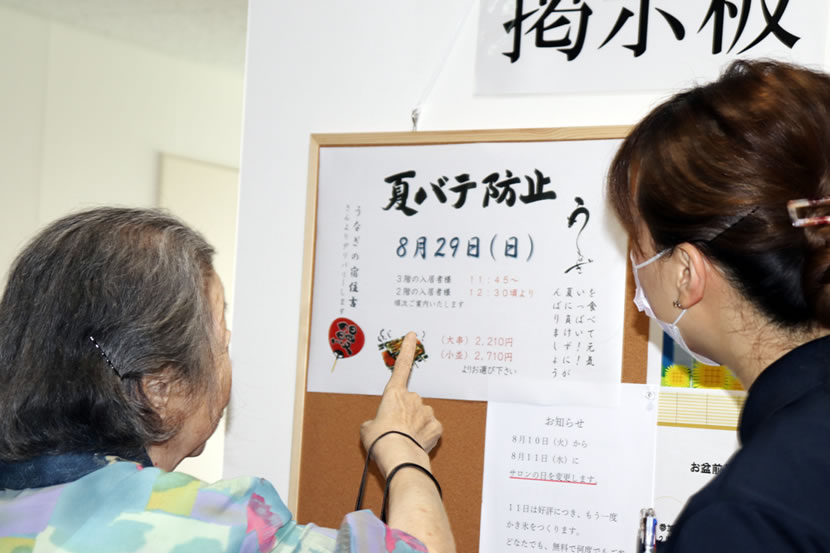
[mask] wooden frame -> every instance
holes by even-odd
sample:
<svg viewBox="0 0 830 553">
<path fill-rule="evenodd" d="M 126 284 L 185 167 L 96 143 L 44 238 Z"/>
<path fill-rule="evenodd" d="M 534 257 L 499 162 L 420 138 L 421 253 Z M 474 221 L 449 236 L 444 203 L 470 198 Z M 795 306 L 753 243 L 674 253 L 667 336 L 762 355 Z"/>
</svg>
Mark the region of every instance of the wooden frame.
<svg viewBox="0 0 830 553">
<path fill-rule="evenodd" d="M 378 397 L 312 393 L 306 391 L 309 350 L 315 250 L 317 226 L 317 195 L 320 148 L 515 142 L 539 142 L 565 140 L 619 139 L 625 136 L 630 128 L 625 126 L 599 127 L 352 134 L 315 134 L 311 135 L 300 321 L 289 500 L 289 506 L 301 523 L 310 520 L 322 525 L 339 526 L 339 518 L 351 509 L 349 502 L 332 500 L 337 495 L 352 496 L 357 487 L 363 454 L 357 433 L 360 417 L 372 418 Z M 444 495 L 460 550 L 475 550 L 478 546 L 478 514 L 480 506 L 481 470 L 483 463 L 483 433 L 486 404 L 482 402 L 443 400 L 429 400 L 444 423 L 445 439 L 433 467 L 444 483 L 449 478 L 450 485 L 445 485 L 445 490 L 452 490 L 452 483 L 460 484 L 461 492 Z M 623 381 L 645 383 L 648 320 L 632 309 L 626 308 L 623 354 Z M 321 489 L 311 490 L 307 483 L 315 471 L 333 477 Z M 475 520 L 458 519 L 459 505 L 468 511 L 471 500 L 474 504 Z M 379 496 L 380 478 L 376 474 L 373 493 L 371 484 L 366 500 Z M 304 456 L 311 427 L 315 434 L 314 451 Z M 340 412 L 357 412 L 355 421 L 345 422 Z M 633 285 L 628 281 L 626 296 L 627 305 L 633 296 Z M 476 474 L 461 474 L 460 465 L 471 466 Z M 346 427 L 336 428 L 336 423 L 353 425 L 350 435 Z M 330 435 L 322 439 L 318 434 L 323 426 Z M 469 489 L 478 478 L 478 495 Z M 349 407 L 327 411 L 334 403 Z M 318 466 L 319 458 L 325 458 L 326 467 Z M 338 476 L 342 464 L 344 472 Z M 343 483 L 349 490 L 341 490 Z"/>
</svg>

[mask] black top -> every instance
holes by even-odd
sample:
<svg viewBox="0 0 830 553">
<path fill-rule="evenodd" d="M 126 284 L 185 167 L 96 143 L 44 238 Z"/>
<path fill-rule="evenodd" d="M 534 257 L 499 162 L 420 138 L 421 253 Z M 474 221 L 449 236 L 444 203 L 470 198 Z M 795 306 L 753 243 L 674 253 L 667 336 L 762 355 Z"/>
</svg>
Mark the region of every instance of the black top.
<svg viewBox="0 0 830 553">
<path fill-rule="evenodd" d="M 22 461 L 14 461 L 10 462 L 0 461 L 0 491 L 9 489 L 18 490 L 51 486 L 74 481 L 113 462 L 129 460 L 117 456 L 95 453 L 77 452 L 52 455 L 43 455 Z M 145 451 L 132 461 L 150 468 L 154 465 Z"/>
<path fill-rule="evenodd" d="M 765 552 L 830 552 L 830 336 L 808 343 L 790 352 L 763 371 L 749 390 L 739 429 L 742 447 L 711 482 L 691 498 L 673 526 L 669 540 L 658 545 L 658 553 Z"/>
</svg>

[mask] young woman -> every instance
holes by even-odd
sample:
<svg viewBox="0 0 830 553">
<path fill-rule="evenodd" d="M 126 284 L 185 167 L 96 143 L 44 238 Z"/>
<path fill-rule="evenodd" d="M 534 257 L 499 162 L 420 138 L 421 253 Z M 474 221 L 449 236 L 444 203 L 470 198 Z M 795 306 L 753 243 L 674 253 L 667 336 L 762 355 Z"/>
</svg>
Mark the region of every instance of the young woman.
<svg viewBox="0 0 830 553">
<path fill-rule="evenodd" d="M 617 214 L 632 237 L 632 262 L 637 284 L 636 304 L 701 361 L 728 365 L 749 391 L 738 431 L 742 446 L 716 478 L 689 501 L 659 552 L 789 552 L 830 551 L 830 378 L 830 204 L 830 76 L 781 62 L 733 62 L 720 80 L 678 94 L 651 112 L 624 141 L 609 171 L 609 195 Z"/>
</svg>

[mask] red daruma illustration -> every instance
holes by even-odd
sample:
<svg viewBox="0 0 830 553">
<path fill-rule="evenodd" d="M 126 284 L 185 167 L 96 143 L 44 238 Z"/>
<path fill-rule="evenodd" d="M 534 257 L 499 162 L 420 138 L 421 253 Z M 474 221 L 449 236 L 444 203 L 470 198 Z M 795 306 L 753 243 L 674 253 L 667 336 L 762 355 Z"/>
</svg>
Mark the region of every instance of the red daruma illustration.
<svg viewBox="0 0 830 553">
<path fill-rule="evenodd" d="M 333 372 L 338 359 L 347 358 L 355 355 L 361 351 L 365 342 L 365 336 L 358 324 L 347 318 L 341 317 L 334 320 L 329 327 L 329 345 L 335 356 L 335 361 L 331 370 Z"/>
</svg>

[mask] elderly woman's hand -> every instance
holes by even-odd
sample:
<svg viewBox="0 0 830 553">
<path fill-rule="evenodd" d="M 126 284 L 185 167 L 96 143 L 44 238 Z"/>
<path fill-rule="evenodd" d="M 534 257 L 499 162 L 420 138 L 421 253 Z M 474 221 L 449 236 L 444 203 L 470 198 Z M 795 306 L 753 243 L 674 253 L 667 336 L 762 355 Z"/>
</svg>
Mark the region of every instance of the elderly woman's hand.
<svg viewBox="0 0 830 553">
<path fill-rule="evenodd" d="M 378 436 L 390 430 L 396 430 L 412 436 L 423 447 L 423 451 L 405 437 L 395 434 L 385 436 L 377 442 L 373 450 L 373 457 L 384 476 L 398 464 L 406 462 L 417 462 L 428 467 L 429 460 L 427 454 L 436 444 L 442 433 L 441 423 L 435 418 L 432 408 L 423 404 L 419 395 L 406 389 L 416 349 L 416 338 L 414 333 L 409 332 L 404 339 L 391 376 L 387 384 L 375 418 L 362 424 L 360 431 L 362 441 L 367 450 Z"/>
<path fill-rule="evenodd" d="M 404 432 L 416 440 L 423 448 L 419 447 L 407 438 L 398 434 L 388 434 L 377 441 L 371 453 L 385 479 L 395 467 L 405 463 L 415 463 L 430 471 L 430 461 L 428 453 L 436 444 L 442 434 L 442 426 L 434 416 L 432 408 L 424 405 L 419 395 L 406 389 L 416 349 L 416 337 L 411 331 L 404 339 L 391 376 L 387 384 L 375 418 L 362 424 L 360 431 L 363 444 L 368 450 L 378 437 L 390 430 Z M 420 471 L 407 468 L 394 477 L 392 482 L 387 482 L 389 494 L 388 523 L 390 527 L 401 529 L 420 539 L 432 553 L 455 553 L 454 540 L 440 494 L 433 481 Z"/>
</svg>

